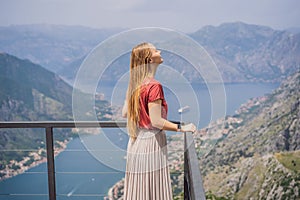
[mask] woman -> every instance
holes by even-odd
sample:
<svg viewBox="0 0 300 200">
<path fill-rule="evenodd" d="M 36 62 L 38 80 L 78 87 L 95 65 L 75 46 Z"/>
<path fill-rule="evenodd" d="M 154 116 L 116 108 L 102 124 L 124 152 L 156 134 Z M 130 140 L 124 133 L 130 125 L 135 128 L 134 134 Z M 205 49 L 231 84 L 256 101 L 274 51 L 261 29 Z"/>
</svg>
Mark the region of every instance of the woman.
<svg viewBox="0 0 300 200">
<path fill-rule="evenodd" d="M 167 147 L 166 136 L 164 130 L 173 131 L 182 131 L 180 132 L 190 131 L 194 132 L 196 128 L 194 124 L 190 124 L 181 126 L 167 120 L 167 104 L 165 100 L 162 85 L 154 78 L 157 68 L 163 61 L 159 51 L 151 43 L 141 43 L 132 49 L 130 61 L 130 78 L 126 98 L 122 112 L 123 117 L 127 117 L 127 125 L 130 138 L 128 143 L 127 152 L 127 159 L 125 179 L 124 200 L 168 200 L 172 199 L 172 192 L 169 171 L 167 161 Z"/>
</svg>

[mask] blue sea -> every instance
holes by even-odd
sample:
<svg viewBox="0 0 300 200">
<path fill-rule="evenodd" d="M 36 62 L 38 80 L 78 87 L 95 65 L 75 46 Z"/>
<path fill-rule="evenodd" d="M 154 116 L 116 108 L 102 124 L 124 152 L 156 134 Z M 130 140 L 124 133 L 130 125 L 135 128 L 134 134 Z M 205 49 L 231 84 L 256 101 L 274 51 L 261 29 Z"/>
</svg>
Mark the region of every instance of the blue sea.
<svg viewBox="0 0 300 200">
<path fill-rule="evenodd" d="M 124 177 L 126 146 L 128 138 L 125 129 L 104 129 L 102 134 L 78 137 L 69 142 L 66 149 L 56 157 L 55 162 L 57 199 L 60 200 L 70 199 L 75 200 L 98 200 L 107 195 L 108 189 L 118 181 Z M 218 119 L 228 115 L 233 115 L 235 110 L 242 104 L 251 98 L 262 96 L 273 91 L 279 84 L 248 84 L 228 84 L 223 87 L 213 86 L 209 88 L 203 85 L 192 85 L 189 89 L 185 89 L 184 86 L 176 85 L 176 91 L 170 87 L 164 88 L 165 94 L 169 109 L 168 116 L 170 120 L 189 122 L 197 124 L 198 128 L 205 127 L 210 121 Z M 45 162 L 23 173 L 0 183 L 0 200 L 38 200 L 48 199 L 47 170 L 47 166 Z M 99 88 L 99 92 L 105 93 L 105 98 L 111 101 L 113 105 L 122 104 L 125 95 L 124 92 L 126 87 L 117 89 L 110 86 Z M 189 106 L 190 108 L 186 113 L 178 114 L 178 109 L 184 106 Z M 167 134 L 174 134 L 171 131 Z"/>
</svg>

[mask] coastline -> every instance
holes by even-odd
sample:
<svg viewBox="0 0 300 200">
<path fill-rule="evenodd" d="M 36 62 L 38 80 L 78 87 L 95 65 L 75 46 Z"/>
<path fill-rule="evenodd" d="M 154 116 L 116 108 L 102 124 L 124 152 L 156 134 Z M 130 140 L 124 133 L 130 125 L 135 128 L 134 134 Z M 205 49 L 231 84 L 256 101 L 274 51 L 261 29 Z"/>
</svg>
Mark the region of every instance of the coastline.
<svg viewBox="0 0 300 200">
<path fill-rule="evenodd" d="M 28 156 L 24 157 L 21 161 L 11 160 L 9 164 L 5 166 L 5 168 L 1 170 L 0 169 L 0 174 L 4 174 L 0 177 L 0 181 L 2 181 L 13 177 L 24 173 L 32 168 L 37 166 L 43 163 L 47 162 L 46 149 L 42 148 L 40 149 L 35 150 L 37 151 L 32 151 L 28 152 Z M 67 145 L 70 140 L 65 139 L 64 141 L 55 141 L 56 146 L 54 149 L 54 155 L 55 157 L 65 150 L 67 146 Z M 26 163 L 31 162 L 30 165 Z"/>
</svg>

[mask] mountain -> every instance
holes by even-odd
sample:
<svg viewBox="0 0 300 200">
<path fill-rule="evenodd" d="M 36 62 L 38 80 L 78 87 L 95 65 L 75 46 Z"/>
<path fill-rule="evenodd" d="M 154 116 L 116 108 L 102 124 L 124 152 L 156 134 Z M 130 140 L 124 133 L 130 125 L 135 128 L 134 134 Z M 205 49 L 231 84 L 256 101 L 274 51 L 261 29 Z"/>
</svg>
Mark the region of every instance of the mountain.
<svg viewBox="0 0 300 200">
<path fill-rule="evenodd" d="M 29 121 L 34 120 L 38 121 L 47 120 L 68 120 L 72 118 L 71 107 L 72 87 L 65 83 L 61 78 L 38 65 L 33 63 L 28 60 L 23 60 L 11 55 L 4 53 L 0 53 L 0 81 L 1 85 L 0 90 L 0 121 Z M 28 157 L 33 150 L 31 149 L 45 149 L 45 142 L 44 131 L 40 129 L 0 129 L 0 150 L 6 150 L 1 152 L 0 159 L 0 179 L 9 177 L 14 174 L 24 166 L 14 164 L 10 161 L 22 162 L 24 158 Z M 72 135 L 64 131 L 60 131 L 61 134 L 55 139 L 62 141 Z M 27 163 L 26 161 L 26 166 L 31 165 L 37 161 L 32 155 Z M 8 151 L 15 149 L 30 149 L 30 151 Z M 42 151 L 40 152 L 40 159 L 42 159 Z M 43 152 L 44 157 L 46 152 Z"/>
<path fill-rule="evenodd" d="M 207 26 L 194 33 L 190 36 L 200 43 L 212 56 L 223 76 L 222 76 L 225 82 L 270 82 L 279 82 L 283 80 L 288 76 L 292 74 L 300 68 L 300 59 L 298 55 L 300 55 L 300 34 L 298 33 L 293 34 L 288 31 L 280 31 L 274 30 L 268 27 L 248 24 L 240 22 L 234 23 L 225 23 L 217 27 L 211 26 Z"/>
<path fill-rule="evenodd" d="M 202 130 L 195 134 L 195 139 L 200 161 L 201 171 L 203 175 L 204 185 L 206 192 L 212 197 L 217 197 L 225 199 L 298 199 L 300 196 L 300 70 L 283 82 L 280 87 L 271 94 L 267 96 L 253 99 L 241 106 L 236 115 L 232 116 L 227 116 L 225 120 L 217 122 Z"/>
<path fill-rule="evenodd" d="M 193 33 L 187 34 L 206 49 L 216 64 L 223 78 L 224 82 L 280 82 L 300 68 L 300 36 L 299 32 L 282 31 L 274 30 L 268 27 L 256 25 L 247 24 L 240 22 L 233 23 L 225 23 L 218 26 L 206 26 Z M 43 66 L 52 71 L 56 72 L 68 81 L 73 82 L 75 78 L 77 70 L 88 53 L 102 41 L 112 35 L 122 31 L 122 29 L 93 29 L 85 27 L 77 26 L 45 25 L 25 25 L 23 26 L 16 26 L 0 27 L 0 50 L 17 56 L 21 58 L 25 58 Z M 165 64 L 174 67 L 179 73 L 184 74 L 185 78 L 192 82 L 203 82 L 200 74 L 197 74 L 192 66 L 179 56 L 163 51 Z M 124 55 L 114 61 L 114 70 L 110 70 L 111 75 L 107 72 L 107 77 L 113 77 L 117 79 L 123 75 L 128 69 L 129 55 L 124 60 Z M 172 45 L 180 45 L 178 41 Z"/>
<path fill-rule="evenodd" d="M 0 100 L 1 110 L 0 120 L 9 121 L 20 119 L 36 120 L 55 119 L 67 120 L 71 118 L 71 105 L 73 88 L 62 80 L 59 76 L 28 60 L 22 60 L 14 56 L 4 53 L 0 53 L 0 76 L 1 86 L 0 91 L 1 95 Z M 20 111 L 25 112 L 21 115 Z"/>
<path fill-rule="evenodd" d="M 75 60 L 80 58 L 85 55 L 100 42 L 115 33 L 119 32 L 122 29 L 94 29 L 86 27 L 78 26 L 48 25 L 50 24 L 37 24 L 35 25 L 15 25 L 4 27 L 0 27 L 0 50 L 23 59 L 28 59 L 35 63 L 41 65 L 47 69 L 56 72 Z"/>
<path fill-rule="evenodd" d="M 73 120 L 72 105 L 72 94 L 74 91 L 72 87 L 56 74 L 47 70 L 41 66 L 33 63 L 28 60 L 21 59 L 6 53 L 0 53 L 0 121 L 45 121 L 49 120 L 58 121 L 64 121 Z M 43 160 L 46 156 L 45 149 L 45 130 L 41 129 L 0 129 L 0 179 L 9 177 L 23 171 L 28 167 Z M 111 119 L 111 107 L 107 101 L 99 99 L 95 99 L 95 104 L 92 111 L 96 113 L 99 120 L 106 120 Z M 56 129 L 54 134 L 56 150 L 64 147 L 66 142 L 72 137 L 77 137 L 68 129 Z M 77 93 L 83 97 L 81 99 L 84 103 L 87 98 L 92 98 L 94 96 L 75 90 Z"/>
<path fill-rule="evenodd" d="M 300 27 L 292 27 L 285 30 L 289 32 L 290 32 L 295 34 L 300 33 Z"/>
<path fill-rule="evenodd" d="M 278 31 L 264 26 L 252 25 L 238 22 L 236 23 L 226 23 L 216 27 L 212 26 L 206 26 L 202 28 L 194 33 L 188 35 L 205 48 L 216 64 L 221 74 L 224 81 L 228 83 L 237 82 L 280 82 L 300 68 L 300 34 L 287 31 Z M 179 56 L 163 50 L 162 54 L 164 58 L 164 64 L 175 69 L 191 82 L 204 82 L 200 74 L 196 73 L 192 65 Z M 108 81 L 113 77 L 117 80 L 128 71 L 129 59 L 129 55 L 122 55 L 114 61 L 111 65 L 107 67 L 106 76 L 102 78 Z M 58 72 L 72 82 L 83 59 L 82 57 Z M 178 40 L 178 44 L 172 44 L 178 46 L 180 42 Z"/>
</svg>

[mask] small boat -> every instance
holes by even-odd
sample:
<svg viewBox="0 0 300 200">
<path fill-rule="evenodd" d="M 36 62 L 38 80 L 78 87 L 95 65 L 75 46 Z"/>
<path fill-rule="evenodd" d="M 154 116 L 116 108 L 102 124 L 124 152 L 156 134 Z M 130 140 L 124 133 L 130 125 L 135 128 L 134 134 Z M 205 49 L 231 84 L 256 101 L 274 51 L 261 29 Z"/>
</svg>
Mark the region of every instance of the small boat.
<svg viewBox="0 0 300 200">
<path fill-rule="evenodd" d="M 178 113 L 181 114 L 185 112 L 189 111 L 190 107 L 189 106 L 185 106 L 183 107 L 179 109 L 178 108 Z"/>
</svg>

